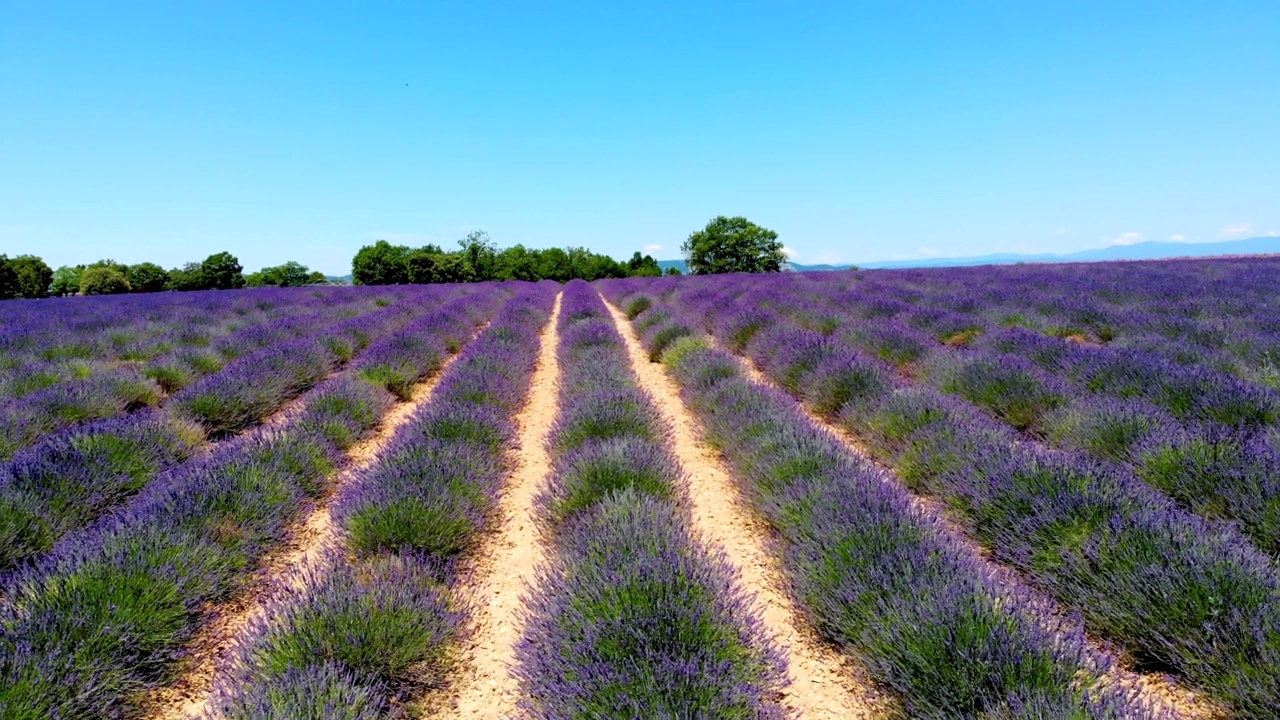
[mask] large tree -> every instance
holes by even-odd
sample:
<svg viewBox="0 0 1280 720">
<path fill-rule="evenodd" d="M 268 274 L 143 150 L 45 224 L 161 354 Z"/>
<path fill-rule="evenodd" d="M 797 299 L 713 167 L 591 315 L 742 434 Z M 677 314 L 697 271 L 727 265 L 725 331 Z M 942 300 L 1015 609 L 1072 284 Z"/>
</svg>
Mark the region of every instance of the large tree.
<svg viewBox="0 0 1280 720">
<path fill-rule="evenodd" d="M 133 292 L 159 292 L 167 289 L 170 281 L 169 273 L 157 264 L 149 262 L 143 262 L 127 267 L 125 274 Z"/>
<path fill-rule="evenodd" d="M 246 285 L 250 287 L 265 286 L 296 287 L 324 281 L 325 277 L 322 273 L 310 271 L 308 267 L 294 261 L 290 261 L 278 266 L 266 267 L 259 271 L 246 276 Z"/>
<path fill-rule="evenodd" d="M 80 293 L 84 295 L 117 294 L 129 292 L 131 288 L 125 274 L 119 265 L 97 265 L 88 268 L 81 275 Z"/>
<path fill-rule="evenodd" d="M 353 259 L 353 285 L 381 285 L 404 284 L 409 283 L 407 261 L 408 256 L 412 251 L 406 246 L 392 245 L 385 240 L 378 240 L 373 245 L 361 247 Z"/>
<path fill-rule="evenodd" d="M 208 289 L 234 289 L 244 287 L 245 283 L 242 266 L 236 257 L 226 251 L 211 255 L 201 263 L 204 287 Z"/>
<path fill-rule="evenodd" d="M 6 255 L 0 254 L 0 300 L 7 299 L 11 299 L 17 297 L 19 288 L 17 275 L 10 265 L 11 262 Z"/>
<path fill-rule="evenodd" d="M 190 291 L 206 289 L 206 285 L 203 275 L 202 264 L 197 262 L 188 262 L 181 267 L 172 269 L 168 272 L 169 280 L 167 289 L 178 291 Z"/>
<path fill-rule="evenodd" d="M 465 256 L 460 253 L 439 253 L 424 251 L 416 251 L 408 257 L 408 266 L 409 282 L 416 284 L 449 283 L 460 283 L 471 282 L 475 280 L 474 270 Z"/>
<path fill-rule="evenodd" d="M 691 274 L 711 274 L 737 272 L 779 272 L 785 261 L 782 244 L 778 241 L 776 232 L 757 225 L 742 217 L 717 216 L 709 222 L 705 228 L 691 234 L 681 247 Z"/>
<path fill-rule="evenodd" d="M 83 265 L 70 266 L 64 265 L 53 272 L 49 290 L 50 294 L 58 297 L 78 294 L 80 287 L 81 275 L 87 267 Z"/>
<path fill-rule="evenodd" d="M 34 299 L 47 297 L 53 277 L 53 270 L 39 257 L 32 255 L 20 255 L 7 262 L 17 278 L 17 296 L 25 298 Z"/>
</svg>

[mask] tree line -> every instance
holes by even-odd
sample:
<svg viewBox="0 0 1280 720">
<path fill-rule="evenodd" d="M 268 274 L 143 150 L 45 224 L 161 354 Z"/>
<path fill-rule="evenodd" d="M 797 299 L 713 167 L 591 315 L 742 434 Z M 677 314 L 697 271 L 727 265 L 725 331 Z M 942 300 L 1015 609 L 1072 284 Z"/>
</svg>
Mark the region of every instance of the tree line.
<svg viewBox="0 0 1280 720">
<path fill-rule="evenodd" d="M 202 262 L 192 262 L 167 270 L 155 263 L 145 262 L 129 265 L 106 259 L 85 265 L 65 265 L 53 270 L 39 256 L 23 255 L 13 258 L 0 254 L 0 299 L 56 297 L 74 295 L 92 295 L 221 289 L 266 286 L 299 286 L 326 282 L 324 274 L 292 261 L 276 266 L 267 267 L 246 275 L 238 259 L 228 251 L 212 254 Z"/>
<path fill-rule="evenodd" d="M 520 244 L 500 250 L 484 231 L 474 231 L 459 241 L 457 250 L 447 251 L 433 243 L 416 248 L 392 244 L 383 239 L 359 249 L 353 260 L 353 283 L 363 285 L 409 284 L 474 282 L 490 280 L 519 280 L 534 281 L 548 279 L 564 282 L 576 278 L 590 280 L 636 276 L 657 276 L 664 273 L 654 258 L 637 252 L 627 261 L 620 261 L 579 247 L 538 249 L 529 249 Z"/>
<path fill-rule="evenodd" d="M 381 240 L 361 248 L 352 259 L 352 283 L 362 285 L 458 283 L 498 280 L 588 280 L 664 274 L 654 257 L 637 252 L 625 262 L 580 247 L 528 249 L 521 245 L 499 250 L 485 231 L 474 231 L 458 242 L 458 250 L 447 251 L 434 243 L 414 248 Z M 53 270 L 37 255 L 0 256 L 0 299 L 56 296 L 220 289 L 266 286 L 299 286 L 326 282 L 324 274 L 292 261 L 245 275 L 238 259 L 229 252 L 223 252 L 168 270 L 148 261 L 129 266 L 106 258 L 90 265 L 63 266 Z M 736 272 L 778 272 L 787 264 L 777 233 L 740 217 L 716 216 L 703 229 L 693 232 L 681 247 L 692 274 Z M 677 268 L 667 268 L 666 274 L 681 274 Z"/>
</svg>

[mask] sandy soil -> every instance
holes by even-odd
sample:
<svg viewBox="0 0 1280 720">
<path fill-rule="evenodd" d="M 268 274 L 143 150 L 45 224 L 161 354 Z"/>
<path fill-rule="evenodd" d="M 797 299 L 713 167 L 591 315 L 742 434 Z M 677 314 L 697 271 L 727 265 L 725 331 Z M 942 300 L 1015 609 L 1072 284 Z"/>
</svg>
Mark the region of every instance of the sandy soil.
<svg viewBox="0 0 1280 720">
<path fill-rule="evenodd" d="M 681 401 L 677 385 L 658 363 L 650 363 L 632 327 L 616 307 L 608 305 L 625 343 L 641 387 L 649 394 L 660 414 L 672 429 L 674 452 L 689 478 L 688 489 L 694 532 L 705 541 L 723 549 L 739 574 L 740 586 L 756 600 L 756 609 L 765 626 L 784 653 L 791 682 L 782 692 L 782 705 L 801 718 L 861 718 L 884 717 L 890 713 L 894 703 L 875 688 L 863 670 L 848 655 L 820 639 L 785 589 L 785 580 L 777 561 L 765 547 L 772 530 L 745 504 L 718 452 L 702 441 L 698 423 Z"/>
<path fill-rule="evenodd" d="M 376 433 L 352 446 L 347 455 L 347 463 L 334 482 L 329 492 L 289 534 L 288 539 L 265 555 L 248 590 L 227 603 L 207 610 L 208 619 L 188 645 L 178 679 L 175 683 L 151 692 L 144 704 L 148 709 L 147 717 L 157 720 L 180 720 L 207 716 L 213 684 L 221 666 L 228 660 L 233 639 L 243 632 L 250 622 L 264 613 L 267 600 L 276 592 L 295 585 L 301 577 L 303 568 L 323 573 L 320 561 L 323 549 L 337 541 L 337 529 L 328 505 L 340 489 L 377 462 L 382 450 L 395 434 L 430 397 L 457 355 L 449 356 L 436 374 L 412 388 L 410 400 L 393 406 L 383 418 Z M 277 417 L 300 410 L 301 404 L 290 403 Z"/>
<path fill-rule="evenodd" d="M 1135 688 L 1158 711 L 1172 712 L 1176 717 L 1192 720 L 1217 720 L 1228 717 L 1227 712 L 1202 693 L 1179 684 L 1175 678 L 1163 673 L 1138 673 L 1126 668 L 1122 653 L 1089 635 L 1087 642 L 1097 658 L 1114 662 L 1113 670 L 1101 676 L 1102 683 L 1125 688 Z M 986 573 L 1007 587 L 1027 592 L 1052 616 L 1062 618 L 1069 616 L 1051 598 L 1027 586 L 1015 570 L 995 562 L 979 544 L 970 538 L 962 526 L 950 519 L 944 505 L 936 499 L 920 496 L 901 488 L 911 497 L 913 508 L 924 517 L 936 523 L 952 536 L 975 557 Z M 796 404 L 814 425 L 825 430 L 835 437 L 852 452 L 883 470 L 885 478 L 896 483 L 894 471 L 876 460 L 859 440 L 849 432 L 817 415 L 802 403 Z M 737 356 L 747 377 L 757 384 L 776 387 L 747 357 Z"/>
<path fill-rule="evenodd" d="M 557 413 L 558 341 L 557 321 L 562 297 L 557 296 L 550 319 L 541 334 L 539 355 L 525 406 L 515 418 L 519 442 L 510 459 L 513 469 L 506 483 L 493 523 L 494 531 L 484 536 L 471 569 L 472 585 L 469 595 L 473 610 L 469 631 L 455 663 L 446 689 L 424 703 L 432 716 L 455 718 L 508 718 L 517 716 L 518 684 L 511 671 L 516 662 L 515 647 L 524 630 L 521 615 L 526 588 L 532 586 L 536 568 L 543 564 L 548 550 L 536 527 L 533 500 L 546 482 L 552 464 L 545 445 Z"/>
</svg>

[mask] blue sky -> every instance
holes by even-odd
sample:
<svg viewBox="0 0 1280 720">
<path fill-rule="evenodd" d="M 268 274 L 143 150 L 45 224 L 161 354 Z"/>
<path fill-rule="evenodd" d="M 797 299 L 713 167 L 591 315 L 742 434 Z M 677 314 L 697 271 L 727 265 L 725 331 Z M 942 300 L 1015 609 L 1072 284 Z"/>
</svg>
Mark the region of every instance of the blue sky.
<svg viewBox="0 0 1280 720">
<path fill-rule="evenodd" d="M 1213 241 L 1280 232 L 1280 2 L 966 2 L 324 3 L 80 3 L 0 1 L 0 253 L 38 253 L 53 265 L 109 258 L 175 265 L 229 249 L 250 269 L 294 259 L 332 274 L 347 273 L 355 249 L 376 239 L 450 245 L 471 229 L 486 228 L 499 245 L 581 245 L 622 258 L 645 248 L 661 259 L 678 257 L 681 240 L 716 214 L 741 214 L 776 231 L 800 262 L 851 262 L 996 252 L 1061 252 L 1143 240 Z"/>
</svg>

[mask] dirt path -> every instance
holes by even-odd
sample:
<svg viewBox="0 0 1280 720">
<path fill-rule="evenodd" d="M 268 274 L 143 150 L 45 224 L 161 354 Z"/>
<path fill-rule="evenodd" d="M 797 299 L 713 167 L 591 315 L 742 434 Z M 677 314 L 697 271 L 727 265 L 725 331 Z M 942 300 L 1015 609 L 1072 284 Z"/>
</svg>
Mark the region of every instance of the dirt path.
<svg viewBox="0 0 1280 720">
<path fill-rule="evenodd" d="M 513 453 L 514 467 L 501 497 L 494 522 L 495 531 L 483 538 L 472 571 L 475 579 L 471 596 L 474 609 L 469 633 L 456 664 L 448 690 L 426 702 L 435 717 L 462 718 L 508 718 L 517 717 L 518 683 L 511 671 L 516 663 L 515 647 L 524 631 L 521 615 L 525 591 L 535 578 L 535 569 L 543 564 L 547 551 L 535 524 L 533 501 L 549 475 L 552 464 L 545 445 L 557 413 L 558 346 L 559 340 L 557 324 L 562 298 L 558 294 L 553 307 L 551 318 L 541 333 L 539 356 L 526 403 L 515 419 L 519 441 L 517 451 Z"/>
<path fill-rule="evenodd" d="M 650 363 L 629 321 L 613 305 L 606 303 L 622 336 L 640 385 L 673 431 L 672 441 L 676 456 L 689 478 L 688 491 L 695 534 L 724 550 L 737 571 L 743 588 L 757 599 L 756 606 L 767 631 L 783 651 L 791 682 L 782 692 L 782 705 L 803 718 L 869 718 L 890 716 L 894 701 L 876 690 L 863 670 L 847 655 L 821 640 L 785 590 L 785 580 L 777 562 L 764 545 L 772 530 L 745 505 L 717 451 L 700 441 L 700 427 L 680 399 L 678 387 L 658 363 Z"/>
<path fill-rule="evenodd" d="M 1164 674 L 1138 673 L 1126 668 L 1119 660 L 1121 653 L 1107 644 L 1090 636 L 1086 640 L 1096 657 L 1113 662 L 1113 669 L 1100 677 L 1105 684 L 1134 689 L 1155 708 L 1189 720 L 1220 720 L 1229 716 L 1227 712 L 1202 693 L 1179 684 L 1175 678 Z M 904 488 L 899 488 L 910 497 L 913 508 L 923 516 L 937 522 L 976 558 L 983 570 L 999 582 L 1011 588 L 1017 587 L 1029 593 L 1042 608 L 1052 608 L 1048 614 L 1057 617 L 1067 617 L 1055 600 L 1027 586 L 1016 571 L 991 559 L 990 554 L 971 538 L 961 526 L 950 519 L 942 503 L 935 499 L 917 495 Z M 800 402 L 796 405 L 814 425 L 830 433 L 850 451 L 882 470 L 885 478 L 896 478 L 894 471 L 874 458 L 859 439 L 840 426 L 830 423 Z M 760 385 L 778 389 L 747 357 L 731 353 L 736 358 L 748 379 Z"/>
<path fill-rule="evenodd" d="M 285 542 L 267 553 L 247 591 L 217 608 L 188 645 L 188 653 L 176 683 L 152 691 L 144 704 L 148 717 L 154 720 L 181 720 L 204 717 L 210 712 L 212 686 L 222 664 L 228 660 L 233 641 L 250 623 L 264 613 L 267 600 L 277 591 L 299 582 L 302 568 L 323 571 L 319 566 L 323 550 L 337 540 L 337 527 L 330 513 L 330 503 L 340 490 L 376 463 L 383 449 L 396 433 L 432 396 L 436 387 L 456 358 L 456 354 L 448 357 L 436 373 L 413 387 L 409 400 L 393 406 L 383 418 L 376 433 L 352 446 L 347 455 L 348 462 L 335 479 L 329 492 L 316 505 L 312 512 L 294 528 Z"/>
</svg>

